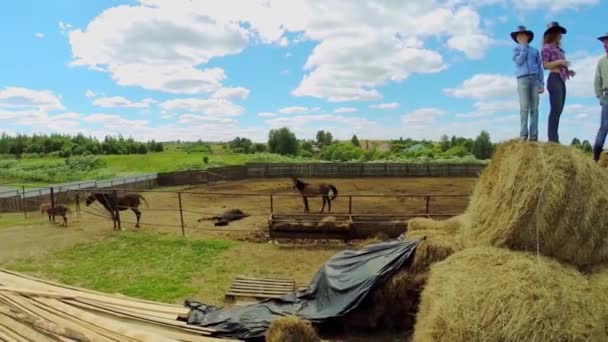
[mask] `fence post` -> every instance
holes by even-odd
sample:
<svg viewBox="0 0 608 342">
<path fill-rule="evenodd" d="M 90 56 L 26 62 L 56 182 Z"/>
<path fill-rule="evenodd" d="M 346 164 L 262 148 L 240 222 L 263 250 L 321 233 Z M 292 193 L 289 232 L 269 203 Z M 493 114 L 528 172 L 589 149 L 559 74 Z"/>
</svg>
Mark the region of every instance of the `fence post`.
<svg viewBox="0 0 608 342">
<path fill-rule="evenodd" d="M 180 216 L 181 228 L 182 232 L 182 236 L 185 237 L 185 227 L 184 223 L 183 214 L 182 203 L 181 192 L 178 192 L 178 200 Z"/>
<path fill-rule="evenodd" d="M 52 187 L 50 187 L 50 191 L 51 207 L 51 211 L 52 221 L 55 222 L 55 218 L 54 211 L 55 205 L 54 188 Z"/>
<path fill-rule="evenodd" d="M 22 204 L 24 216 L 25 219 L 27 219 L 27 212 L 25 196 L 25 186 L 22 186 Z"/>
<path fill-rule="evenodd" d="M 120 216 L 119 211 L 120 211 L 119 208 L 117 192 L 116 190 L 113 190 L 113 194 L 115 206 L 115 214 L 114 212 L 116 222 L 120 231 L 122 231 Z"/>
<path fill-rule="evenodd" d="M 430 198 L 430 196 L 425 196 L 426 201 L 426 205 L 425 216 L 429 217 Z"/>
<path fill-rule="evenodd" d="M 349 215 L 352 214 L 352 195 L 349 195 Z"/>
<path fill-rule="evenodd" d="M 80 209 L 79 192 L 76 192 L 76 207 L 77 215 L 80 219 L 81 214 L 80 211 Z"/>
<path fill-rule="evenodd" d="M 273 194 L 270 194 L 270 213 L 273 214 L 274 212 Z"/>
</svg>

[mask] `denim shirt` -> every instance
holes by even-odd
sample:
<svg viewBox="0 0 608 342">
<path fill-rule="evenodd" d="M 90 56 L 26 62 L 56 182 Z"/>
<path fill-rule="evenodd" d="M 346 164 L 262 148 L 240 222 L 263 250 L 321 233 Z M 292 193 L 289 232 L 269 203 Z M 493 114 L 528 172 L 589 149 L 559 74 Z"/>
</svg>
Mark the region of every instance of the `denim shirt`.
<svg viewBox="0 0 608 342">
<path fill-rule="evenodd" d="M 540 87 L 544 87 L 544 73 L 542 63 L 542 59 L 539 51 L 534 48 L 527 45 L 522 45 L 520 44 L 515 47 L 513 51 L 513 60 L 516 65 L 516 77 L 520 77 L 530 75 L 537 75 L 538 83 Z"/>
</svg>

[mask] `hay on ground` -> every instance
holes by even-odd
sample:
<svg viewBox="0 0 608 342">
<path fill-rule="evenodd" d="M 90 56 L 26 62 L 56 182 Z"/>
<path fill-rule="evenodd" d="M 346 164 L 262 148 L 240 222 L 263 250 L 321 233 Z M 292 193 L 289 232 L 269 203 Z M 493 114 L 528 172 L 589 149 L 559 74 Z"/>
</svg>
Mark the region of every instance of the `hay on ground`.
<svg viewBox="0 0 608 342">
<path fill-rule="evenodd" d="M 422 293 L 420 307 L 415 327 L 414 342 L 504 341 L 607 341 L 606 331 L 602 320 L 603 308 L 594 297 L 588 279 L 575 269 L 548 258 L 492 247 L 483 247 L 464 250 L 433 266 L 426 285 Z"/>
<path fill-rule="evenodd" d="M 435 263 L 443 260 L 462 248 L 459 236 L 440 230 L 416 230 L 405 233 L 408 240 L 420 239 L 424 238 L 417 247 L 414 253 L 414 257 L 406 271 L 413 273 L 428 272 L 431 265 Z"/>
<path fill-rule="evenodd" d="M 467 247 L 482 246 L 493 246 L 525 251 L 539 251 L 543 255 L 555 258 L 563 262 L 582 267 L 608 262 L 608 186 L 608 173 L 597 166 L 590 157 L 576 149 L 552 143 L 519 142 L 512 141 L 501 145 L 479 179 L 466 212 L 467 217 L 463 232 L 463 240 Z"/>
<path fill-rule="evenodd" d="M 463 215 L 456 216 L 445 220 L 437 220 L 425 218 L 418 218 L 412 219 L 408 221 L 408 228 L 407 228 L 409 232 L 420 230 L 436 230 L 443 231 L 447 233 L 458 234 L 461 230 L 466 221 L 466 217 L 463 213 Z"/>
<path fill-rule="evenodd" d="M 307 321 L 294 316 L 288 316 L 279 318 L 273 321 L 266 333 L 266 342 L 317 342 L 321 341 L 314 328 L 311 323 Z"/>
</svg>

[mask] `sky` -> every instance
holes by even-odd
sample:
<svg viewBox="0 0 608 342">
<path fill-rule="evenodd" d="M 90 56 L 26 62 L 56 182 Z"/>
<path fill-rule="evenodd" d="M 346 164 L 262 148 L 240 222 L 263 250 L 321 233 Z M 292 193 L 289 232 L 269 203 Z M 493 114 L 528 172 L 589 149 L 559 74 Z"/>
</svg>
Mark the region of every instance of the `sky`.
<svg viewBox="0 0 608 342">
<path fill-rule="evenodd" d="M 140 140 L 228 140 L 238 136 L 264 142 L 271 128 L 288 127 L 300 138 L 313 138 L 318 130 L 330 130 L 338 139 L 348 139 L 355 133 L 362 139 L 416 138 L 438 140 L 442 134 L 474 137 L 485 128 L 495 142 L 519 136 L 519 109 L 512 51 L 515 44 L 508 34 L 522 23 L 537 34 L 531 45 L 539 49 L 547 22 L 558 21 L 569 30 L 562 43 L 577 75 L 567 82 L 567 100 L 560 127 L 560 141 L 568 145 L 574 136 L 593 141 L 600 122 L 600 107 L 593 91 L 593 79 L 598 59 L 606 53 L 596 37 L 606 34 L 605 15 L 608 11 L 608 0 L 352 0 L 141 0 L 137 1 L 97 0 L 22 0 L 3 3 L 0 37 L 6 44 L 0 56 L 0 131 L 8 133 L 81 133 L 97 137 L 120 134 Z M 540 97 L 539 139 L 547 141 L 548 94 Z"/>
</svg>

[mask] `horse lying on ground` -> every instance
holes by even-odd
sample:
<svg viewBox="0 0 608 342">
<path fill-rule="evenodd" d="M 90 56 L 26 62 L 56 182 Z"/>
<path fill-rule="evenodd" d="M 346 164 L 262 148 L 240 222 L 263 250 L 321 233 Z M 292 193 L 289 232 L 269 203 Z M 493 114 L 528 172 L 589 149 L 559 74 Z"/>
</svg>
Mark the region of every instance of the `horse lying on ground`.
<svg viewBox="0 0 608 342">
<path fill-rule="evenodd" d="M 113 194 L 100 192 L 93 192 L 86 198 L 86 206 L 88 206 L 95 201 L 98 201 L 110 214 L 114 223 L 113 230 L 117 229 L 118 216 L 117 211 L 124 211 L 130 209 L 136 215 L 137 221 L 135 227 L 139 229 L 140 225 L 141 212 L 138 209 L 142 200 L 148 208 L 148 203 L 144 197 L 137 193 L 128 193 L 119 195 L 115 198 Z"/>
<path fill-rule="evenodd" d="M 202 218 L 197 221 L 200 222 L 206 220 L 217 220 L 214 224 L 216 226 L 227 226 L 231 222 L 250 216 L 238 209 L 231 209 L 218 216 L 214 216 L 209 218 Z"/>
<path fill-rule="evenodd" d="M 299 191 L 299 192 L 303 198 L 305 208 L 304 212 L 309 213 L 308 197 L 315 197 L 322 196 L 323 202 L 322 208 L 320 212 L 323 213 L 325 208 L 326 202 L 328 206 L 328 212 L 331 212 L 331 201 L 335 199 L 338 195 L 338 191 L 336 187 L 330 184 L 324 183 L 308 183 L 304 182 L 297 177 L 292 177 L 293 184 L 293 188 Z"/>
<path fill-rule="evenodd" d="M 53 207 L 49 206 L 46 210 L 47 215 L 48 214 L 49 221 L 51 221 L 51 217 L 54 216 L 60 216 L 63 218 L 63 222 L 62 226 L 68 227 L 66 226 L 68 225 L 67 218 L 67 214 L 71 214 L 71 210 L 67 207 L 63 205 L 59 204 L 58 204 Z"/>
</svg>

